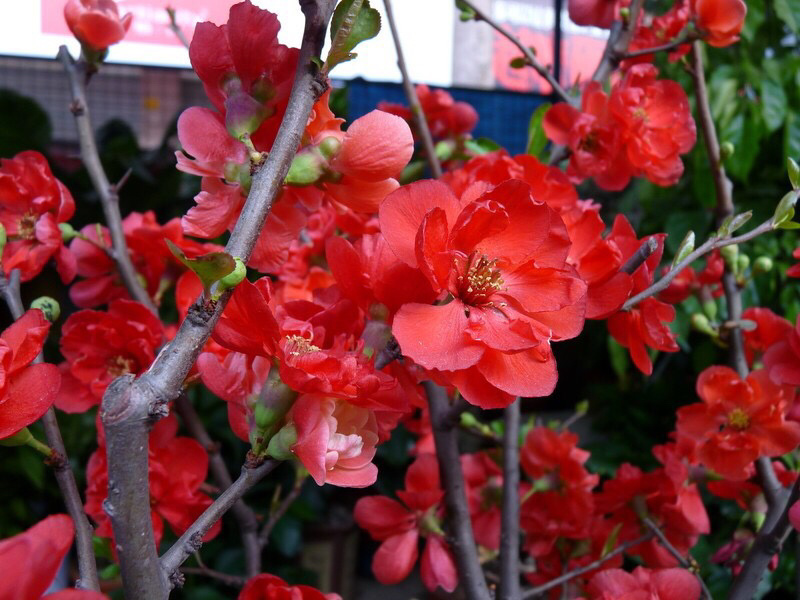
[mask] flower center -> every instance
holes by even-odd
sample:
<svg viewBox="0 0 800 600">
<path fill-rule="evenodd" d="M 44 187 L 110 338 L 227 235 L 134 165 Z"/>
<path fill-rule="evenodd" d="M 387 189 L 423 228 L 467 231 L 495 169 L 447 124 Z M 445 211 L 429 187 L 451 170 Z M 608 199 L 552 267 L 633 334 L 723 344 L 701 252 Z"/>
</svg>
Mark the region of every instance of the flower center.
<svg viewBox="0 0 800 600">
<path fill-rule="evenodd" d="M 135 371 L 135 360 L 130 358 L 126 358 L 121 355 L 118 355 L 111 358 L 107 363 L 107 372 L 111 375 L 115 377 L 136 372 Z"/>
<path fill-rule="evenodd" d="M 502 289 L 504 283 L 501 272 L 496 266 L 497 259 L 490 260 L 485 254 L 480 254 L 476 251 L 470 254 L 466 266 L 466 273 L 458 276 L 458 296 L 464 303 L 474 306 L 482 306 L 490 304 L 489 299 L 492 295 Z"/>
<path fill-rule="evenodd" d="M 299 335 L 286 335 L 286 351 L 293 356 L 298 356 L 302 354 L 306 354 L 312 352 L 316 352 L 320 350 L 320 348 L 312 344 L 311 341 Z"/>
<path fill-rule="evenodd" d="M 745 429 L 749 426 L 750 420 L 747 414 L 741 408 L 737 408 L 728 413 L 728 424 L 732 429 L 741 430 Z"/>
<path fill-rule="evenodd" d="M 36 216 L 30 213 L 26 213 L 20 220 L 18 226 L 18 239 L 31 240 L 35 238 L 35 232 Z"/>
</svg>

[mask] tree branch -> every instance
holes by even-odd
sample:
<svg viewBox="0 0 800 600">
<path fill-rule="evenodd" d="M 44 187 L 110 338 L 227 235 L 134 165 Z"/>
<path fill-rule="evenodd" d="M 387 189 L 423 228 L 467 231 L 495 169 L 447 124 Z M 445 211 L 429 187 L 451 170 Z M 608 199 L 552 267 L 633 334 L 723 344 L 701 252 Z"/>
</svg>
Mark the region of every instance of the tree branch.
<svg viewBox="0 0 800 600">
<path fill-rule="evenodd" d="M 187 558 L 201 547 L 203 537 L 220 518 L 251 488 L 279 465 L 279 461 L 269 460 L 254 468 L 243 467 L 240 477 L 216 499 L 195 521 L 160 559 L 161 567 L 164 576 L 171 578 Z"/>
<path fill-rule="evenodd" d="M 282 518 L 294 502 L 300 495 L 305 478 L 296 474 L 295 482 L 289 493 L 271 513 L 267 521 L 259 533 L 258 538 L 259 547 L 263 548 L 267 546 L 271 532 L 280 519 Z"/>
<path fill-rule="evenodd" d="M 652 521 L 649 517 L 645 517 L 643 521 L 647 528 L 658 538 L 659 542 L 682 567 L 693 572 L 703 592 L 704 597 L 708 600 L 713 600 L 713 597 L 699 573 L 693 570 L 695 566 L 692 561 L 681 554 L 672 544 L 657 524 Z"/>
<path fill-rule="evenodd" d="M 247 579 L 242 577 L 225 573 L 211 569 L 204 566 L 202 567 L 183 567 L 180 569 L 183 574 L 188 575 L 196 575 L 205 576 L 218 581 L 230 587 L 241 589 L 246 584 Z"/>
<path fill-rule="evenodd" d="M 100 590 L 92 539 L 93 529 L 85 513 L 82 500 L 70 464 L 58 423 L 54 408 L 50 407 L 42 418 L 46 438 L 52 453 L 47 462 L 53 469 L 67 512 L 72 519 L 75 529 L 75 540 L 77 552 L 79 578 L 75 587 L 98 591 Z M 4 299 L 14 320 L 19 319 L 25 312 L 20 295 L 20 271 L 14 268 L 8 280 L 0 268 L 0 293 Z M 33 362 L 44 363 L 41 352 Z"/>
<path fill-rule="evenodd" d="M 195 409 L 186 394 L 181 393 L 176 400 L 175 408 L 189 432 L 199 443 L 205 447 L 209 455 L 209 469 L 214 480 L 221 489 L 229 489 L 233 482 L 224 460 L 219 451 L 219 445 L 213 442 Z M 248 577 L 253 577 L 261 572 L 261 548 L 258 542 L 258 520 L 256 514 L 241 498 L 233 505 L 231 510 L 239 526 L 245 557 L 245 571 Z"/>
<path fill-rule="evenodd" d="M 93 185 L 99 197 L 112 243 L 114 260 L 123 282 L 132 298 L 146 306 L 157 315 L 157 309 L 146 290 L 141 284 L 129 254 L 125 238 L 119 206 L 118 188 L 110 183 L 101 162 L 92 127 L 86 93 L 86 62 L 82 60 L 74 61 L 65 45 L 59 48 L 58 57 L 67 75 L 73 100 L 69 108 L 74 115 L 79 139 L 82 160 L 88 172 Z"/>
<path fill-rule="evenodd" d="M 668 52 L 686 44 L 691 43 L 700 38 L 696 32 L 690 32 L 676 38 L 670 42 L 656 46 L 628 52 L 622 56 L 622 60 L 626 60 L 661 52 Z"/>
<path fill-rule="evenodd" d="M 109 451 L 109 496 L 105 507 L 111 518 L 121 564 L 126 597 L 159 600 L 167 597 L 169 586 L 163 570 L 158 569 L 158 557 L 149 516 L 149 493 L 147 455 L 149 425 L 168 413 L 167 403 L 178 396 L 188 373 L 230 298 L 229 290 L 216 303 L 200 300 L 192 306 L 172 341 L 164 347 L 148 370 L 136 379 L 130 376 L 117 378 L 104 394 L 102 414 Z M 300 0 L 306 23 L 298 60 L 298 68 L 286 111 L 272 149 L 262 166 L 254 176 L 248 197 L 226 247 L 226 252 L 247 262 L 300 143 L 313 105 L 325 89 L 325 82 L 320 80 L 319 69 L 312 60 L 320 55 L 335 0 Z M 177 566 L 166 572 L 174 572 Z"/>
<path fill-rule="evenodd" d="M 654 534 L 651 532 L 634 540 L 621 544 L 616 548 L 604 556 L 589 564 L 575 569 L 536 587 L 524 591 L 520 597 L 523 600 L 529 600 L 539 597 L 549 590 L 565 583 L 584 574 L 592 571 L 598 568 L 611 559 L 625 552 L 629 549 L 647 541 L 653 538 Z"/>
<path fill-rule="evenodd" d="M 449 541 L 457 563 L 460 583 L 464 590 L 467 600 L 490 600 L 490 595 L 478 557 L 465 492 L 465 486 L 458 447 L 457 431 L 448 417 L 451 408 L 445 389 L 427 380 L 424 385 L 428 398 L 435 445 L 442 485 L 445 491 L 445 502 L 450 532 L 452 537 Z"/>
<path fill-rule="evenodd" d="M 631 275 L 647 260 L 658 247 L 657 239 L 650 237 L 642 243 L 640 247 L 637 250 L 620 269 L 621 272 Z"/>
<path fill-rule="evenodd" d="M 494 19 L 479 8 L 471 0 L 462 0 L 464 4 L 470 8 L 476 15 L 476 20 L 482 20 L 511 42 L 521 51 L 527 62 L 535 71 L 549 83 L 555 95 L 565 102 L 573 106 L 578 106 L 579 102 L 579 98 L 571 95 L 564 89 L 549 70 L 540 63 L 530 48 L 523 44 L 519 38 L 499 24 Z"/>
<path fill-rule="evenodd" d="M 660 279 L 644 290 L 626 301 L 621 310 L 628 310 L 643 300 L 654 295 L 667 288 L 673 279 L 684 269 L 696 260 L 718 248 L 745 242 L 774 229 L 772 217 L 749 232 L 736 237 L 720 238 L 713 236 L 686 257 Z"/>
<path fill-rule="evenodd" d="M 409 76 L 391 4 L 391 0 L 383 0 L 389 25 L 396 50 L 397 64 L 402 76 L 402 85 L 420 136 L 425 152 L 427 162 L 432 175 L 436 180 L 442 176 L 442 170 L 436 153 L 432 135 L 428 126 L 425 114 L 417 96 L 414 86 Z"/>
<path fill-rule="evenodd" d="M 628 18 L 621 22 L 617 21 L 613 25 L 602 57 L 592 77 L 592 81 L 601 82 L 605 81 L 617 67 L 627 52 L 634 35 L 639 15 L 644 4 L 644 0 L 633 0 L 630 5 Z"/>
<path fill-rule="evenodd" d="M 520 595 L 520 579 L 519 534 L 520 512 L 519 484 L 520 480 L 519 449 L 519 442 L 521 411 L 521 398 L 517 398 L 504 411 L 503 464 L 503 486 L 500 549 L 500 583 L 497 598 L 501 600 L 517 600 Z"/>
</svg>

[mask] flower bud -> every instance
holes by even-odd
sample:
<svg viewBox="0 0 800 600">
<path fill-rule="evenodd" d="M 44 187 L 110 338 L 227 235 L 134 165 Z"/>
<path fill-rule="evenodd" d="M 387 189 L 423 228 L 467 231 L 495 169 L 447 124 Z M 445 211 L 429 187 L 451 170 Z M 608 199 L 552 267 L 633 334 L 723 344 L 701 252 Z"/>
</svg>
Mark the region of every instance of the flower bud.
<svg viewBox="0 0 800 600">
<path fill-rule="evenodd" d="M 702 333 L 710 335 L 716 335 L 716 333 L 712 327 L 709 320 L 707 316 L 701 313 L 696 313 L 691 316 L 691 324 L 694 329 Z"/>
<path fill-rule="evenodd" d="M 38 309 L 42 311 L 44 315 L 51 323 L 57 321 L 61 312 L 59 303 L 54 298 L 46 296 L 42 296 L 34 300 L 31 304 L 31 309 Z"/>
<path fill-rule="evenodd" d="M 718 307 L 716 301 L 712 299 L 703 302 L 703 312 L 709 319 L 713 320 L 716 318 L 718 311 Z"/>
<path fill-rule="evenodd" d="M 245 279 L 247 272 L 246 266 L 240 257 L 233 257 L 235 262 L 235 267 L 232 271 L 217 281 L 214 293 L 211 298 L 214 300 L 218 300 L 221 295 L 227 290 L 236 286 Z"/>
<path fill-rule="evenodd" d="M 750 264 L 750 259 L 748 255 L 744 254 L 739 254 L 736 261 L 736 266 L 735 273 L 740 274 L 744 272 L 748 268 Z"/>
<path fill-rule="evenodd" d="M 330 136 L 325 138 L 319 143 L 318 148 L 323 157 L 327 160 L 329 160 L 339 153 L 341 146 L 340 140 L 333 136 Z"/>
<path fill-rule="evenodd" d="M 319 156 L 311 152 L 306 151 L 296 155 L 291 165 L 284 183 L 291 185 L 304 186 L 315 184 L 323 174 L 323 166 Z"/>
<path fill-rule="evenodd" d="M 723 258 L 726 265 L 729 270 L 736 272 L 736 267 L 738 256 L 738 245 L 734 244 L 730 244 L 732 245 L 725 246 L 720 249 L 720 254 Z"/>
<path fill-rule="evenodd" d="M 277 460 L 286 460 L 293 457 L 291 449 L 297 442 L 297 432 L 294 424 L 288 424 L 283 427 L 270 439 L 267 450 L 267 454 Z"/>
<path fill-rule="evenodd" d="M 249 95 L 243 92 L 238 92 L 226 98 L 225 103 L 225 122 L 227 130 L 234 138 L 239 139 L 246 135 L 249 135 L 255 132 L 267 116 L 267 112 L 263 105 L 258 102 Z"/>
<path fill-rule="evenodd" d="M 754 261 L 753 268 L 753 272 L 757 274 L 766 273 L 772 270 L 774 264 L 771 258 L 767 256 L 760 256 Z"/>
<path fill-rule="evenodd" d="M 721 160 L 725 160 L 734 155 L 735 149 L 734 145 L 730 141 L 726 141 L 720 144 L 720 156 Z"/>
<path fill-rule="evenodd" d="M 78 234 L 70 224 L 66 222 L 58 224 L 58 226 L 62 236 L 62 241 L 65 243 L 69 242 L 78 235 Z"/>
<path fill-rule="evenodd" d="M 133 16 L 130 12 L 120 18 L 117 4 L 111 0 L 68 0 L 64 7 L 64 16 L 68 27 L 81 43 L 86 55 L 102 53 L 110 46 L 117 43 L 123 39 L 131 24 Z"/>
</svg>

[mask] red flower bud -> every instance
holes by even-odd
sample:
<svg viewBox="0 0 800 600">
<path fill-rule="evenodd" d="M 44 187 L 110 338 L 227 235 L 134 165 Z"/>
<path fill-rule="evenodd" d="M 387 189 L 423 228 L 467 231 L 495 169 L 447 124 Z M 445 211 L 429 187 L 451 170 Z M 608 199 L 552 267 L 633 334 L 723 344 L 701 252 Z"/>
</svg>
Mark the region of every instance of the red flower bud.
<svg viewBox="0 0 800 600">
<path fill-rule="evenodd" d="M 129 29 L 133 15 L 129 13 L 120 18 L 117 4 L 112 0 L 68 0 L 64 8 L 64 16 L 69 28 L 82 45 L 86 46 L 96 51 L 102 51 L 122 40 Z"/>
</svg>

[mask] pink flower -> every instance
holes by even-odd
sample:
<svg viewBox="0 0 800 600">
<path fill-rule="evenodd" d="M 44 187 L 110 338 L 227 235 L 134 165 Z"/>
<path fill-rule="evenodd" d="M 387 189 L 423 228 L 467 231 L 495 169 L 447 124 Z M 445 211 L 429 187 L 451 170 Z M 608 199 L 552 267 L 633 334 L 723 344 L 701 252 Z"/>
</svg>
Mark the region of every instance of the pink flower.
<svg viewBox="0 0 800 600">
<path fill-rule="evenodd" d="M 350 404 L 346 401 L 314 394 L 304 394 L 297 399 L 289 415 L 289 422 L 294 424 L 297 432 L 297 441 L 291 449 L 318 485 L 329 484 L 345 487 L 366 487 L 373 484 L 377 477 L 377 467 L 372 463 L 378 438 L 378 427 L 373 411 Z"/>
<path fill-rule="evenodd" d="M 69 28 L 78 40 L 84 45 L 96 51 L 102 51 L 122 40 L 130 27 L 133 18 L 131 12 L 120 18 L 117 4 L 112 0 L 69 0 L 64 7 L 64 16 Z"/>
</svg>

